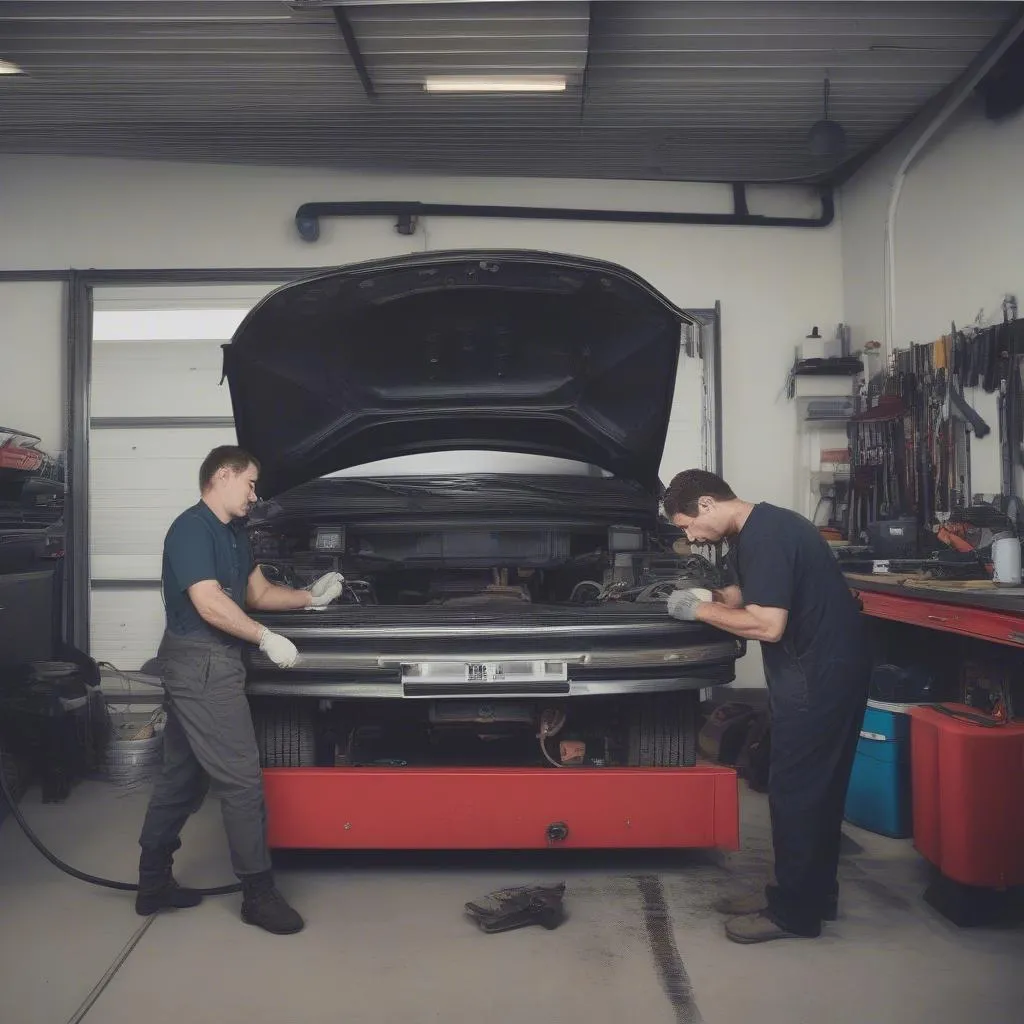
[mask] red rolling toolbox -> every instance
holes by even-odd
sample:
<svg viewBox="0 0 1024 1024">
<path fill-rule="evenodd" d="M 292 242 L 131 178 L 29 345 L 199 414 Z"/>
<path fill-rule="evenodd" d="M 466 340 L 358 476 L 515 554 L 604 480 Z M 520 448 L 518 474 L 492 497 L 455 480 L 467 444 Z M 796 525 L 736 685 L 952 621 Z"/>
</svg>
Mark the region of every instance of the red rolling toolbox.
<svg viewBox="0 0 1024 1024">
<path fill-rule="evenodd" d="M 946 878 L 965 885 L 1000 889 L 1024 884 L 1024 723 L 997 724 L 990 728 L 970 720 L 950 716 L 927 706 L 912 709 L 911 748 L 914 845 Z M 979 712 L 961 705 L 945 705 L 955 714 L 979 717 Z"/>
</svg>

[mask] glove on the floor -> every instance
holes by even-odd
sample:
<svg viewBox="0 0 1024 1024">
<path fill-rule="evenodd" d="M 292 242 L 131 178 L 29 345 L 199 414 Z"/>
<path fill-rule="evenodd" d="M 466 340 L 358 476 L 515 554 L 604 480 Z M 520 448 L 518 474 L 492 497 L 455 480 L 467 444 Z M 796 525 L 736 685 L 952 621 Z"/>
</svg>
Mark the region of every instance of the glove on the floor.
<svg viewBox="0 0 1024 1024">
<path fill-rule="evenodd" d="M 565 919 L 563 900 L 565 889 L 564 882 L 551 886 L 520 887 L 494 891 L 476 902 L 466 903 L 466 911 L 476 922 L 481 930 L 487 933 L 497 933 L 535 924 L 550 930 L 557 928 Z"/>
</svg>

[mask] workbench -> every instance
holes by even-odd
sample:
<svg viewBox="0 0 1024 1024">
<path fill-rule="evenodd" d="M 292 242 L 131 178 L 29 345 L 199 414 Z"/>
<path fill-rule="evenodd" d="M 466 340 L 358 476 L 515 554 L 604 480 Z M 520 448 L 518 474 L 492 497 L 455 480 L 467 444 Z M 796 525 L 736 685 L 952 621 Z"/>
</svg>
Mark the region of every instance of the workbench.
<svg viewBox="0 0 1024 1024">
<path fill-rule="evenodd" d="M 1011 887 L 1024 885 L 1024 823 L 1017 811 L 1024 799 L 1024 722 L 988 729 L 964 716 L 978 715 L 972 708 L 946 704 L 953 716 L 924 705 L 912 709 L 911 740 L 914 845 L 931 866 L 932 876 L 924 899 L 959 926 L 1015 920 L 1020 911 L 1019 897 L 1006 897 Z M 847 583 L 862 602 L 864 614 L 877 620 L 931 630 L 998 646 L 1000 653 L 1012 649 L 1024 652 L 1024 587 L 1000 588 L 987 581 L 941 581 L 906 575 L 866 575 L 846 573 Z M 949 648 L 933 641 L 932 659 L 947 657 Z"/>
<path fill-rule="evenodd" d="M 848 573 L 846 579 L 863 604 L 863 612 L 871 617 L 970 637 L 1024 650 L 1024 587 L 997 587 L 987 581 L 941 581 L 906 575 L 888 574 L 869 575 Z"/>
</svg>

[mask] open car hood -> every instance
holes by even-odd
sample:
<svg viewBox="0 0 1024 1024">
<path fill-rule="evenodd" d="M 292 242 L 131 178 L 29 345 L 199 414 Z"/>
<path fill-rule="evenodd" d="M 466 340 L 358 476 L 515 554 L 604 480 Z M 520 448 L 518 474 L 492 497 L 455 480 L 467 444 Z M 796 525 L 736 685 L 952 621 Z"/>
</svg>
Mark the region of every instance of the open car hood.
<svg viewBox="0 0 1024 1024">
<path fill-rule="evenodd" d="M 267 497 L 331 472 L 397 456 L 444 450 L 496 450 L 552 456 L 596 465 L 658 493 L 658 474 L 671 408 L 682 325 L 695 321 L 631 272 L 614 265 L 572 257 L 532 252 L 452 252 L 415 255 L 332 270 L 278 288 L 253 308 L 224 349 L 224 371 L 230 386 L 238 443 L 262 462 L 260 493 Z"/>
</svg>

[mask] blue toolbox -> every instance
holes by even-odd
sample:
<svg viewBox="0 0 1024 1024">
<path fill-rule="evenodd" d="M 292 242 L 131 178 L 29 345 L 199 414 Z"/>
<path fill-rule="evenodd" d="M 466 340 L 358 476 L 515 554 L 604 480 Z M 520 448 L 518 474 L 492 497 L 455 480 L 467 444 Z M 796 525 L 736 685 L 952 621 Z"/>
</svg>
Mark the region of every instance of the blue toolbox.
<svg viewBox="0 0 1024 1024">
<path fill-rule="evenodd" d="M 912 834 L 911 776 L 910 767 L 910 720 L 908 704 L 892 704 L 869 699 L 859 740 L 845 806 L 846 821 L 870 831 L 895 838 L 909 838 Z"/>
</svg>

